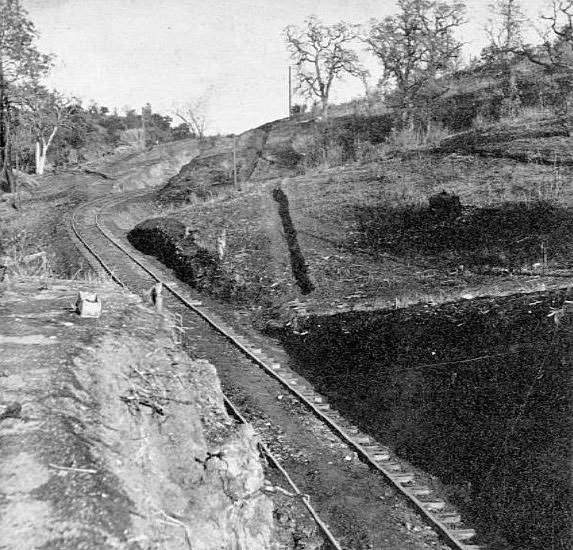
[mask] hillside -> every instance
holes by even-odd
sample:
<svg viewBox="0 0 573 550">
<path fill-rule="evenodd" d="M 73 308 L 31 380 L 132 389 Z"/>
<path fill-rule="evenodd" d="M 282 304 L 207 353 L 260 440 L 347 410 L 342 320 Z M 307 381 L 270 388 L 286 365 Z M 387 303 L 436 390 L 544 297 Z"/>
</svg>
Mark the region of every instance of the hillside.
<svg viewBox="0 0 573 550">
<path fill-rule="evenodd" d="M 204 293 L 210 308 L 228 316 L 256 341 L 267 341 L 252 325 L 270 332 L 274 349 L 282 344 L 290 365 L 310 379 L 367 432 L 407 455 L 430 475 L 437 476 L 445 494 L 476 520 L 488 540 L 497 536 L 528 540 L 539 535 L 543 527 L 521 528 L 529 516 L 515 509 L 505 512 L 503 534 L 496 533 L 484 511 L 503 507 L 503 491 L 491 491 L 507 467 L 519 479 L 507 457 L 521 457 L 532 475 L 529 484 L 514 495 L 527 500 L 527 513 L 555 500 L 543 487 L 566 491 L 549 476 L 562 472 L 567 445 L 564 436 L 550 442 L 536 440 L 537 409 L 544 411 L 553 387 L 561 388 L 568 342 L 565 327 L 560 328 L 558 346 L 552 334 L 572 273 L 572 168 L 568 164 L 534 159 L 527 162 L 479 149 L 483 145 L 499 144 L 500 152 L 525 139 L 532 149 L 560 126 L 553 119 L 475 128 L 468 139 L 448 138 L 437 144 L 402 148 L 392 134 L 374 144 L 366 138 L 371 131 L 376 141 L 382 135 L 384 116 L 373 120 L 338 118 L 327 128 L 309 120 L 281 120 L 244 133 L 234 144 L 229 137 L 158 148 L 91 166 L 88 173 L 71 172 L 44 178 L 22 205 L 23 217 L 5 202 L 5 257 L 22 261 L 26 254 L 45 251 L 17 274 L 15 261 L 9 278 L 27 274 L 42 275 L 42 285 L 63 268 L 75 276 L 91 278 L 79 255 L 71 253 L 63 223 L 72 206 L 89 198 L 157 184 L 158 178 L 173 174 L 166 186 L 156 190 L 154 203 L 147 195 L 117 206 L 102 217 L 109 228 L 123 234 L 144 253 L 156 255 L 182 279 Z M 504 444 L 515 445 L 512 455 L 483 453 L 479 456 L 495 470 L 479 493 L 480 470 L 458 469 L 461 438 L 443 422 L 449 402 L 476 426 L 462 446 L 469 464 L 477 449 L 488 449 L 494 432 Z M 157 368 L 146 362 L 146 329 L 163 338 L 145 313 L 135 334 L 129 327 L 144 308 L 124 311 L 110 325 L 127 347 L 117 353 L 140 359 L 137 370 Z M 77 359 L 90 372 L 101 363 L 105 372 L 88 386 L 98 392 L 116 383 L 121 392 L 132 375 L 128 362 L 109 364 L 111 336 L 105 331 L 107 319 L 100 325 L 103 347 L 92 343 L 96 356 Z M 463 396 L 476 396 L 475 368 L 485 397 L 499 378 L 498 369 L 520 386 L 499 399 L 508 406 L 484 417 L 478 403 Z M 534 406 L 521 409 L 521 396 L 542 366 L 552 378 L 532 390 Z M 404 406 L 381 410 L 376 422 L 356 403 L 374 406 L 387 395 Z M 429 200 L 443 191 L 460 198 L 459 209 L 436 208 Z M 195 364 L 161 362 L 161 368 L 176 376 L 186 365 L 204 381 L 210 376 Z M 514 421 L 525 418 L 518 441 L 503 430 L 509 414 Z M 7 295 L 18 304 L 40 302 L 29 288 L 21 290 L 23 296 Z M 58 466 L 96 470 L 100 463 L 87 460 L 83 464 L 50 462 Z M 162 510 L 161 486 L 150 505 Z M 289 542 L 301 534 L 287 528 L 281 533 Z M 234 186 L 233 148 L 240 165 Z M 410 402 L 426 421 L 410 416 Z M 117 496 L 117 513 L 122 512 L 123 493 Z M 124 299 L 113 294 L 108 299 L 119 306 Z M 562 534 L 543 532 L 543 536 L 561 540 Z M 102 391 L 103 411 L 111 399 Z M 563 409 L 554 417 L 565 426 Z M 58 397 L 53 407 L 67 411 Z M 128 486 L 138 492 L 139 477 Z M 395 371 L 386 377 L 386 360 Z M 445 459 L 432 461 L 427 450 Z M 522 378 L 506 372 L 510 364 Z M 62 370 L 52 374 L 57 386 Z M 74 373 L 83 380 L 87 377 L 81 369 Z M 287 506 L 284 518 L 296 512 Z M 565 404 L 565 389 L 557 398 Z M 166 342 L 166 358 L 173 358 Z M 94 440 L 93 453 L 101 453 Z"/>
<path fill-rule="evenodd" d="M 388 141 L 374 145 L 362 139 L 356 146 L 363 154 L 359 161 L 341 163 L 339 142 L 348 130 L 349 118 L 335 119 L 326 131 L 337 140 L 323 158 L 309 162 L 309 157 L 324 146 L 320 126 L 313 121 L 281 120 L 247 132 L 237 139 L 239 190 L 233 187 L 231 141 L 201 155 L 186 166 L 157 195 L 162 204 L 192 204 L 175 208 L 169 217 L 192 229 L 196 244 L 171 262 L 184 266 L 180 258 L 199 247 L 210 251 L 210 258 L 217 258 L 217 239 L 225 234 L 225 249 L 222 260 L 197 283 L 199 287 L 238 306 L 251 308 L 266 318 L 290 318 L 289 303 L 306 312 L 397 307 L 417 302 L 439 303 L 458 299 L 560 287 L 571 275 L 572 173 L 566 157 L 561 157 L 549 144 L 558 143 L 566 150 L 573 140 L 564 135 L 556 119 L 544 119 L 529 123 L 495 125 L 445 138 L 435 147 L 428 146 L 401 153 Z M 285 193 L 297 243 L 314 290 L 304 294 L 297 282 L 292 253 L 285 236 L 286 226 L 272 191 L 279 188 Z M 453 219 L 443 218 L 429 207 L 429 197 L 443 191 L 460 196 L 462 213 Z M 165 230 L 161 243 L 177 247 L 182 229 Z"/>
<path fill-rule="evenodd" d="M 233 307 L 237 324 L 256 328 L 278 340 L 288 354 L 290 365 L 335 402 L 338 410 L 351 417 L 377 441 L 384 441 L 433 477 L 455 504 L 479 526 L 480 542 L 493 549 L 565 547 L 569 538 L 567 468 L 570 445 L 567 370 L 572 342 L 561 310 L 573 277 L 573 168 L 552 144 L 560 143 L 565 151 L 573 145 L 557 118 L 535 116 L 526 121 L 522 117 L 476 127 L 437 142 L 406 147 L 392 135 L 378 145 L 355 139 L 355 161 L 342 160 L 341 126 L 336 119 L 325 129 L 314 123 L 282 120 L 248 132 L 240 137 L 237 157 L 250 169 L 241 173 L 240 186 L 212 181 L 209 174 L 221 174 L 223 161 L 229 176 L 231 150 L 194 159 L 158 193 L 155 207 L 141 204 L 127 239 L 144 253 L 156 256 L 178 276 L 224 310 Z M 201 187 L 196 185 L 194 166 L 201 166 Z M 267 161 L 284 157 L 292 164 Z M 309 163 L 309 153 L 322 152 Z"/>
<path fill-rule="evenodd" d="M 9 194 L 0 204 L 2 235 L 0 242 L 0 391 L 0 483 L 4 497 L 0 503 L 0 546 L 14 550 L 45 547 L 72 548 L 124 548 L 163 547 L 169 540 L 169 548 L 219 548 L 221 544 L 245 544 L 250 548 L 291 548 L 320 538 L 300 505 L 273 487 L 281 480 L 261 462 L 252 427 L 237 424 L 224 407 L 220 380 L 212 363 L 187 356 L 172 333 L 175 322 L 169 313 L 158 314 L 149 302 L 97 274 L 70 234 L 69 215 L 79 203 L 112 193 L 156 185 L 161 179 L 172 175 L 197 154 L 196 140 L 160 145 L 148 151 L 120 154 L 90 166 L 89 173 L 76 170 L 42 177 L 27 177 L 18 210 L 13 208 Z M 103 305 L 100 319 L 80 318 L 74 306 L 79 290 L 97 293 Z"/>
</svg>

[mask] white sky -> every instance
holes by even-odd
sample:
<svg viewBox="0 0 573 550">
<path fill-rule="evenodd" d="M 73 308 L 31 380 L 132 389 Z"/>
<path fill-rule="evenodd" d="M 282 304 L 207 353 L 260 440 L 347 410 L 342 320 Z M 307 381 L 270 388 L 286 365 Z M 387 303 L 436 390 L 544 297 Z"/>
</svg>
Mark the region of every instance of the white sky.
<svg viewBox="0 0 573 550">
<path fill-rule="evenodd" d="M 289 24 L 300 24 L 312 13 L 329 25 L 342 20 L 355 23 L 365 23 L 372 18 L 380 19 L 397 11 L 394 1 L 378 0 L 22 0 L 40 34 L 38 45 L 43 52 L 57 55 L 56 64 L 48 80 L 48 85 L 65 93 L 121 111 L 126 105 L 138 109 L 149 101 L 156 112 L 170 114 L 175 104 L 210 93 L 210 132 L 239 132 L 288 114 L 288 56 L 281 31 Z M 489 0 L 466 0 L 468 21 L 459 36 L 467 43 L 466 52 L 477 54 L 485 42 L 484 26 L 487 21 Z M 362 85 L 357 81 L 336 83 L 331 100 L 338 102 L 363 94 Z M 521 0 L 528 16 L 534 18 L 545 4 L 545 0 Z M 380 65 L 365 52 L 364 61 L 371 70 L 374 82 L 381 74 Z"/>
</svg>

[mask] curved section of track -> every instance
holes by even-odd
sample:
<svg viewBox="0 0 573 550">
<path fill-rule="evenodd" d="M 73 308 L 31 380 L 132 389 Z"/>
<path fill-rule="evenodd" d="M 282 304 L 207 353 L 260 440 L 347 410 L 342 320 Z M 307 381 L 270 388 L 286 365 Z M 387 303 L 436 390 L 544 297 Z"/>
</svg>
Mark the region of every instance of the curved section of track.
<svg viewBox="0 0 573 550">
<path fill-rule="evenodd" d="M 464 525 L 459 514 L 444 501 L 436 497 L 428 486 L 421 484 L 417 476 L 409 465 L 394 455 L 390 450 L 378 444 L 331 409 L 322 396 L 315 392 L 305 379 L 258 350 L 246 339 L 213 315 L 197 301 L 188 297 L 172 283 L 166 281 L 140 259 L 103 225 L 99 213 L 104 209 L 144 194 L 139 191 L 123 195 L 101 198 L 81 206 L 72 214 L 71 224 L 74 234 L 102 268 L 119 284 L 141 294 L 156 282 L 161 282 L 179 306 L 193 312 L 202 319 L 252 362 L 281 384 L 347 445 L 355 451 L 363 462 L 381 474 L 421 515 L 426 522 L 449 546 L 458 550 L 477 550 L 481 548 L 472 542 L 476 535 L 473 529 Z M 303 502 L 333 547 L 337 549 L 342 548 L 309 502 L 269 450 L 263 445 L 262 450 L 272 464 L 279 469 L 296 494 L 301 496 Z M 228 408 L 242 422 L 246 421 L 234 405 L 225 397 Z M 126 262 L 130 263 L 133 275 L 125 271 Z M 141 279 L 142 272 L 146 274 L 145 279 Z M 120 276 L 120 265 L 123 271 Z"/>
<path fill-rule="evenodd" d="M 103 198 L 95 200 L 81 206 L 73 212 L 70 222 L 71 228 L 76 238 L 81 244 L 97 262 L 96 268 L 100 268 L 115 282 L 125 288 L 131 288 L 119 278 L 113 265 L 96 251 L 97 245 L 107 245 L 112 244 L 137 265 L 155 281 L 159 282 L 160 278 L 135 257 L 116 239 L 104 230 L 99 220 L 99 209 L 126 200 L 124 195 L 120 201 L 115 198 Z M 334 550 L 344 550 L 311 504 L 309 497 L 301 491 L 277 459 L 264 443 L 259 442 L 260 449 L 264 456 L 280 473 L 287 483 L 292 489 L 295 495 L 299 497 L 317 525 Z M 225 330 L 167 284 L 161 281 L 165 287 L 187 307 L 199 315 L 220 333 L 225 334 Z M 235 405 L 224 395 L 224 401 L 227 408 L 238 421 L 246 425 L 246 420 Z M 97 229 L 96 235 L 90 232 L 91 242 L 86 235 L 86 229 L 90 227 L 89 217 L 94 219 L 91 227 Z M 139 191 L 130 194 L 133 198 L 145 193 Z M 240 346 L 247 354 L 247 349 Z M 78 216 L 84 217 L 81 221 Z M 142 289 L 131 289 L 136 291 Z"/>
</svg>

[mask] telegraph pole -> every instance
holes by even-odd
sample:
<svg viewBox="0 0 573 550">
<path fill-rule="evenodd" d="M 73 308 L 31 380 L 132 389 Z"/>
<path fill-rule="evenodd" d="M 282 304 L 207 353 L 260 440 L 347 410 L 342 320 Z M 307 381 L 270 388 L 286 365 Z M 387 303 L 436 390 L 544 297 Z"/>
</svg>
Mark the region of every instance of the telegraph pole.
<svg viewBox="0 0 573 550">
<path fill-rule="evenodd" d="M 142 129 L 142 149 L 145 149 L 146 140 L 145 133 L 146 135 L 145 122 L 145 107 L 142 107 L 141 111 Z"/>
<path fill-rule="evenodd" d="M 233 168 L 234 184 L 234 188 L 236 189 L 238 188 L 237 179 L 237 172 L 236 151 L 236 137 L 234 133 L 233 136 Z"/>
<path fill-rule="evenodd" d="M 288 74 L 289 74 L 288 78 L 289 94 L 289 112 L 288 117 L 291 118 L 292 114 L 292 68 L 289 64 L 289 69 Z"/>
</svg>

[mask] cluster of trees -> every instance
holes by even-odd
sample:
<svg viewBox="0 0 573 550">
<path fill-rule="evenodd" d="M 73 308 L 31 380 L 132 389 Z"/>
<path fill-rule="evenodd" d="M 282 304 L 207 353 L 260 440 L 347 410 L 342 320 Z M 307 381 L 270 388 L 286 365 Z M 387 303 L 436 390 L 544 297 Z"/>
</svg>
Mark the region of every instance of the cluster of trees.
<svg viewBox="0 0 573 550">
<path fill-rule="evenodd" d="M 359 63 L 359 57 L 354 48 L 358 44 L 366 44 L 368 50 L 380 61 L 383 71 L 378 87 L 387 105 L 395 109 L 400 126 L 412 129 L 416 126 L 427 130 L 432 121 L 431 106 L 449 90 L 448 78 L 462 69 L 461 55 L 463 44 L 457 37 L 459 28 L 465 23 L 466 4 L 457 0 L 397 0 L 397 13 L 380 21 L 374 19 L 365 27 L 341 23 L 329 26 L 310 16 L 302 27 L 290 25 L 285 30 L 285 39 L 297 71 L 299 92 L 322 104 L 324 119 L 328 114 L 328 105 L 333 82 L 346 74 L 366 80 L 367 72 Z M 549 12 L 542 16 L 546 28 L 540 32 L 540 44 L 532 45 L 524 41 L 525 30 L 529 23 L 524 16 L 519 0 L 495 0 L 490 6 L 491 17 L 487 33 L 490 42 L 478 58 L 471 61 L 471 70 L 495 67 L 503 82 L 502 106 L 504 114 L 513 115 L 520 106 L 519 90 L 517 84 L 516 67 L 521 60 L 527 60 L 544 71 L 552 85 L 557 87 L 558 106 L 564 117 L 570 110 L 573 68 L 573 0 L 551 0 Z"/>
<path fill-rule="evenodd" d="M 57 91 L 48 89 L 41 83 L 53 64 L 52 56 L 41 53 L 36 46 L 37 32 L 19 0 L 0 0 L 0 185 L 3 191 L 14 190 L 14 168 L 42 175 L 48 161 L 54 165 L 79 162 L 83 159 L 91 159 L 110 152 L 122 144 L 145 146 L 167 141 L 202 136 L 205 130 L 206 121 L 203 117 L 200 124 L 193 126 L 200 114 L 197 105 L 189 105 L 185 112 L 188 120 L 183 119 L 179 126 L 173 127 L 171 117 L 155 113 L 149 104 L 145 105 L 140 112 L 126 107 L 122 115 L 94 103 L 84 106 L 79 99 L 65 96 Z"/>
<path fill-rule="evenodd" d="M 105 153 L 123 142 L 146 145 L 189 137 L 203 138 L 207 126 L 206 111 L 207 95 L 176 109 L 173 114 L 181 124 L 174 128 L 172 118 L 154 112 L 148 103 L 140 112 L 127 108 L 122 115 L 95 104 L 84 106 L 78 99 L 67 97 L 44 86 L 42 80 L 52 66 L 52 57 L 39 52 L 35 45 L 36 31 L 19 0 L 0 0 L 0 183 L 5 190 L 13 185 L 13 165 L 42 174 L 47 162 L 62 163 Z M 463 43 L 457 38 L 459 29 L 465 22 L 465 4 L 459 0 L 397 0 L 397 14 L 359 26 L 342 22 L 328 26 L 313 17 L 308 18 L 302 27 L 291 25 L 285 28 L 286 43 L 296 66 L 299 90 L 319 104 L 326 120 L 334 81 L 346 75 L 362 79 L 367 86 L 368 71 L 361 65 L 355 45 L 362 44 L 380 61 L 383 73 L 375 93 L 394 111 L 397 124 L 404 128 L 427 131 L 432 123 L 436 104 L 450 89 L 449 77 L 460 72 Z M 492 0 L 490 25 L 487 30 L 489 43 L 478 58 L 471 61 L 469 70 L 476 71 L 493 67 L 501 77 L 502 95 L 499 102 L 502 114 L 512 115 L 519 109 L 522 98 L 516 67 L 525 59 L 546 77 L 543 84 L 551 89 L 553 105 L 567 125 L 571 108 L 573 84 L 573 0 L 550 0 L 550 9 L 542 18 L 545 24 L 539 44 L 531 45 L 523 39 L 528 24 L 518 0 Z"/>
</svg>

